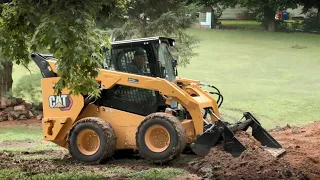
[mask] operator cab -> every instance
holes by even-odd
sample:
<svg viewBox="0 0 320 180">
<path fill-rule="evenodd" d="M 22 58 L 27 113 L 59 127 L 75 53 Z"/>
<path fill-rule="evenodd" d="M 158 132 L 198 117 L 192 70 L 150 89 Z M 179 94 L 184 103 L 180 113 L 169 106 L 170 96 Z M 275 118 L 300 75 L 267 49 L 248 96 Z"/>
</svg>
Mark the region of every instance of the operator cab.
<svg viewBox="0 0 320 180">
<path fill-rule="evenodd" d="M 177 61 L 174 60 L 169 50 L 170 47 L 174 46 L 175 41 L 173 39 L 164 37 L 149 37 L 151 38 L 146 38 L 127 40 L 111 42 L 111 48 L 105 51 L 105 56 L 104 69 L 109 70 L 122 72 L 144 76 L 164 78 L 172 83 L 175 79 L 177 74 L 176 69 Z M 113 108 L 145 116 L 155 112 L 164 111 L 166 107 L 165 100 L 158 92 L 150 90 L 120 85 L 116 85 L 111 89 L 103 90 L 99 105 Z"/>
<path fill-rule="evenodd" d="M 100 68 L 113 71 L 117 71 L 126 73 L 152 77 L 158 77 L 163 78 L 173 83 L 177 74 L 176 69 L 177 61 L 174 60 L 169 50 L 170 47 L 174 46 L 175 41 L 173 39 L 164 37 L 151 37 L 149 38 L 145 38 L 119 41 L 111 42 L 111 48 L 105 51 L 105 61 Z M 84 95 L 85 99 L 85 106 L 90 103 L 94 103 L 99 106 L 109 107 L 145 116 L 155 112 L 164 111 L 167 106 L 163 97 L 156 91 L 120 85 L 116 85 L 110 89 L 106 89 L 102 90 L 101 97 L 96 101 L 91 97 Z M 31 56 L 34 61 L 40 69 L 41 73 L 44 78 L 57 77 L 57 74 L 52 71 L 48 62 L 49 61 L 56 61 L 52 55 L 33 53 Z M 174 101 L 170 107 L 173 109 L 178 105 Z"/>
<path fill-rule="evenodd" d="M 171 82 L 175 80 L 176 73 L 176 69 L 177 61 L 174 60 L 169 50 L 169 47 L 174 46 L 175 41 L 173 39 L 164 37 L 149 37 L 151 38 L 146 38 L 127 40 L 111 42 L 111 49 L 106 51 L 105 57 L 104 69 L 117 71 L 135 74 L 139 75 L 164 78 Z"/>
</svg>

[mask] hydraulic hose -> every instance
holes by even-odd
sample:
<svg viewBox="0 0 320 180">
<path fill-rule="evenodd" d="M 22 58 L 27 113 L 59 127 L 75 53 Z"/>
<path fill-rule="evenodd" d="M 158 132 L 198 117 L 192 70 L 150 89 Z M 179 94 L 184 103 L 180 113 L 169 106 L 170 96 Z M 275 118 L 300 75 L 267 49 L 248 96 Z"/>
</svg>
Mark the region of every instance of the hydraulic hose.
<svg viewBox="0 0 320 180">
<path fill-rule="evenodd" d="M 219 108 L 220 108 L 223 102 L 223 98 L 222 94 L 221 94 L 219 89 L 212 85 L 202 84 L 202 83 L 199 85 L 206 86 L 210 87 L 216 90 L 218 92 L 210 92 L 208 93 L 218 95 L 217 103 Z"/>
</svg>

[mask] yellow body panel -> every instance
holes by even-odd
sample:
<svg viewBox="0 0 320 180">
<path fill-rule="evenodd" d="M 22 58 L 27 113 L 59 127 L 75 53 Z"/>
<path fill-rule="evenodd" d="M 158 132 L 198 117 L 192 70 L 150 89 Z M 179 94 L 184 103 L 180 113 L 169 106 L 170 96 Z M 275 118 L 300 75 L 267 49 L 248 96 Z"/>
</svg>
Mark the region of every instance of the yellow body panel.
<svg viewBox="0 0 320 180">
<path fill-rule="evenodd" d="M 195 141 L 195 136 L 196 138 L 195 134 L 194 125 L 192 121 L 193 120 L 190 120 L 186 119 L 188 120 L 183 120 L 182 123 L 183 128 L 186 130 L 187 139 L 187 143 L 191 143 L 194 139 Z"/>
<path fill-rule="evenodd" d="M 113 71 L 105 70 L 101 70 L 97 78 L 97 81 L 104 82 L 106 78 L 110 79 L 110 77 L 116 76 L 118 79 L 119 75 L 121 78 L 117 80 L 116 84 L 123 85 L 140 88 L 152 90 L 160 92 L 163 96 L 172 98 L 174 100 L 182 104 L 190 113 L 192 117 L 195 129 L 196 134 L 203 134 L 203 120 L 202 116 L 201 109 L 207 107 L 212 107 L 218 117 L 220 116 L 217 105 L 216 101 L 212 98 L 205 92 L 198 87 L 197 84 L 187 85 L 193 89 L 197 92 L 198 97 L 191 97 L 185 90 L 180 88 L 179 86 L 174 83 L 161 78 L 156 78 L 125 73 Z M 138 80 L 138 83 L 131 83 L 128 79 L 134 79 Z M 113 87 L 111 86 L 102 85 L 102 87 L 107 89 Z M 216 119 L 214 116 L 212 119 Z M 180 79 L 182 81 L 184 80 Z"/>
<path fill-rule="evenodd" d="M 54 93 L 54 85 L 60 78 L 46 78 L 41 80 L 42 92 L 42 97 L 44 118 L 42 120 L 44 139 L 45 140 L 54 142 L 62 146 L 65 146 L 65 139 L 68 132 L 78 117 L 79 114 L 84 105 L 84 101 L 82 96 L 78 96 L 70 95 L 68 90 L 63 90 L 61 96 L 56 96 Z"/>
<path fill-rule="evenodd" d="M 79 117 L 79 119 L 86 117 L 97 117 L 105 120 L 110 123 L 115 132 L 116 135 L 118 139 L 117 140 L 117 144 L 116 148 L 119 149 L 135 149 L 135 136 L 136 130 L 139 125 L 143 120 L 145 116 L 141 116 L 134 114 L 106 107 L 99 107 L 89 104 L 81 114 Z"/>
<path fill-rule="evenodd" d="M 70 96 L 73 102 L 72 106 L 69 110 L 65 110 L 68 105 L 65 95 L 69 93 L 68 89 L 62 91 L 63 97 L 54 96 L 54 84 L 60 78 L 44 78 L 42 81 L 42 93 L 43 99 L 44 117 L 42 121 L 43 127 L 44 139 L 55 143 L 66 148 L 66 137 L 72 126 L 78 120 L 85 117 L 98 117 L 109 122 L 114 130 L 117 137 L 116 149 L 136 149 L 135 136 L 138 127 L 145 117 L 130 113 L 106 107 L 98 107 L 94 105 L 89 105 L 83 109 L 84 104 L 84 100 L 82 96 Z M 100 83 L 102 89 L 109 89 L 117 84 L 122 85 L 158 91 L 163 97 L 167 99 L 166 103 L 168 104 L 173 100 L 178 102 L 189 111 L 192 118 L 181 122 L 186 131 L 189 144 L 194 140 L 196 136 L 203 133 L 203 125 L 202 108 L 211 107 L 219 118 L 220 116 L 216 101 L 207 93 L 199 87 L 199 82 L 187 79 L 177 78 L 176 82 L 182 83 L 184 87 L 180 88 L 175 82 L 170 82 L 164 79 L 137 75 L 120 72 L 101 69 L 96 81 Z M 52 71 L 57 72 L 55 61 L 48 61 Z M 212 121 L 217 118 L 211 117 Z"/>
</svg>

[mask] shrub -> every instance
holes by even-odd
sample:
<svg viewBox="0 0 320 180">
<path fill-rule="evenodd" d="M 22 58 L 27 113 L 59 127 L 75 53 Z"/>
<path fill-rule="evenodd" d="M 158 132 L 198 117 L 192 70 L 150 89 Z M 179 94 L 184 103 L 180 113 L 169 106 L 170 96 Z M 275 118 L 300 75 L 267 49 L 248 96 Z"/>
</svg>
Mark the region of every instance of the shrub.
<svg viewBox="0 0 320 180">
<path fill-rule="evenodd" d="M 13 90 L 13 92 L 14 96 L 22 98 L 31 102 L 38 105 L 41 101 L 41 80 L 40 80 L 42 77 L 40 73 L 35 73 L 37 74 L 32 74 L 26 75 L 19 80 L 17 84 L 19 84 Z"/>
</svg>

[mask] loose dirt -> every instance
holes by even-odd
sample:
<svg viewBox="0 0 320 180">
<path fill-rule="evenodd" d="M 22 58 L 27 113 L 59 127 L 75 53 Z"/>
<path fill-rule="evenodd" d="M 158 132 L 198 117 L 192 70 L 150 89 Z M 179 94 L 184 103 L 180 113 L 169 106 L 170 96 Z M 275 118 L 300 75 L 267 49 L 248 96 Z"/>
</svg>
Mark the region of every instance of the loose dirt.
<svg viewBox="0 0 320 180">
<path fill-rule="evenodd" d="M 138 163 L 131 165 L 127 162 L 122 162 L 112 161 L 108 164 L 92 165 L 88 165 L 81 163 L 76 162 L 72 159 L 67 151 L 46 150 L 44 151 L 29 152 L 27 151 L 16 153 L 4 151 L 0 152 L 0 169 L 9 168 L 18 168 L 25 173 L 26 176 L 32 176 L 43 173 L 45 174 L 56 173 L 84 171 L 89 172 L 96 172 L 101 171 L 99 172 L 105 171 L 111 168 L 118 167 L 116 168 L 122 167 L 130 170 L 139 171 L 144 170 L 150 168 L 143 164 L 139 165 Z M 26 156 L 37 156 L 35 155 L 47 156 L 52 158 L 30 159 L 25 159 Z M 110 174 L 107 176 L 112 176 L 112 179 L 122 179 L 125 178 L 116 174 Z M 24 156 L 24 158 L 21 157 Z"/>
<path fill-rule="evenodd" d="M 29 148 L 42 144 L 41 142 L 27 142 L 29 141 L 25 142 L 12 142 L 8 141 L 6 142 L 0 142 L 0 147 L 3 148 L 14 148 L 18 147 Z"/>
<path fill-rule="evenodd" d="M 320 168 L 319 164 L 320 160 L 320 122 L 316 122 L 300 128 L 288 126 L 271 132 L 273 136 L 286 150 L 285 154 L 277 158 L 274 157 L 260 147 L 258 142 L 253 139 L 248 133 L 244 132 L 238 133 L 237 137 L 247 149 L 247 151 L 243 152 L 239 157 L 235 158 L 230 154 L 223 151 L 221 146 L 214 147 L 209 154 L 203 158 L 188 162 L 187 169 L 190 171 L 197 174 L 202 177 L 212 179 L 320 179 Z"/>
<path fill-rule="evenodd" d="M 309 175 L 313 179 L 320 179 L 320 122 L 315 122 L 308 125 L 300 127 L 301 128 L 288 126 L 284 129 L 276 130 L 270 133 L 283 145 L 287 152 L 283 159 L 289 162 L 293 166 Z"/>
<path fill-rule="evenodd" d="M 3 127 L 11 127 L 24 126 L 37 127 L 41 127 L 41 120 L 33 119 L 30 119 L 26 120 L 22 120 L 6 121 L 0 122 L 0 128 Z"/>
</svg>

